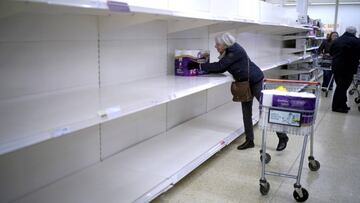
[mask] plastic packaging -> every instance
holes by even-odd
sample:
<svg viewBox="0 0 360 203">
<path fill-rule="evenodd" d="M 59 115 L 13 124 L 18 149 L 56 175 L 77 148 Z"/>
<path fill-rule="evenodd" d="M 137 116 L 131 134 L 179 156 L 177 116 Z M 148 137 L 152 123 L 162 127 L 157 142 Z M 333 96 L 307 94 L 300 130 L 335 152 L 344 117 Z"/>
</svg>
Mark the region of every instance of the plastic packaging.
<svg viewBox="0 0 360 203">
<path fill-rule="evenodd" d="M 187 65 L 190 61 L 194 61 L 200 63 L 205 63 L 209 62 L 209 51 L 205 50 L 175 50 L 175 75 L 180 76 L 193 76 L 207 74 L 205 71 L 197 69 L 189 70 L 187 66 Z"/>
</svg>

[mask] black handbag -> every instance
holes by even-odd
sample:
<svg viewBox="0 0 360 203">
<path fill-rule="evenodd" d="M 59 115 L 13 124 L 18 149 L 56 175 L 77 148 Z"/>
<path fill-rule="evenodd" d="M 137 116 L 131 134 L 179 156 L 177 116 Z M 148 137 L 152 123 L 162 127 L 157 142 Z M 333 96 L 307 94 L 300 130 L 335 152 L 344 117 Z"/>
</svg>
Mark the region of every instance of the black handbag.
<svg viewBox="0 0 360 203">
<path fill-rule="evenodd" d="M 236 102 L 248 102 L 252 100 L 253 98 L 250 87 L 249 78 L 250 77 L 249 70 L 250 69 L 249 64 L 249 57 L 248 59 L 248 80 L 246 81 L 241 81 L 243 82 L 236 81 L 232 82 L 231 87 L 231 92 L 233 96 L 233 101 Z"/>
</svg>

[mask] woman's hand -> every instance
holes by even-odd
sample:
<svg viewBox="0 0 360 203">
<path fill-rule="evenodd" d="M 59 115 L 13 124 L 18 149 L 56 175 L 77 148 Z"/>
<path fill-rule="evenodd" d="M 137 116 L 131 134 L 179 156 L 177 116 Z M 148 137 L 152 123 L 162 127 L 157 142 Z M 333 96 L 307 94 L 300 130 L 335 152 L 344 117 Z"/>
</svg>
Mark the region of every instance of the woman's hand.
<svg viewBox="0 0 360 203">
<path fill-rule="evenodd" d="M 190 70 L 195 69 L 199 69 L 199 63 L 198 63 L 194 61 L 189 61 L 187 65 L 188 69 Z"/>
</svg>

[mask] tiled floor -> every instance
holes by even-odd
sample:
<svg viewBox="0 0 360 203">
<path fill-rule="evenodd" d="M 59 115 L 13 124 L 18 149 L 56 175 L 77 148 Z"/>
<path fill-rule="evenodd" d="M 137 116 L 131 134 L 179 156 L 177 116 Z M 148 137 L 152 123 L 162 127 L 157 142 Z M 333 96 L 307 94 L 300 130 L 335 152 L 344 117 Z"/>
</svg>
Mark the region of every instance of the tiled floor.
<svg viewBox="0 0 360 203">
<path fill-rule="evenodd" d="M 153 201 L 157 203 L 166 202 L 188 202 L 205 203 L 217 202 L 221 203 L 244 202 L 296 202 L 293 197 L 293 185 L 296 180 L 277 177 L 266 177 L 271 186 L 268 196 L 262 196 L 259 191 L 259 182 L 261 166 L 259 159 L 260 137 L 261 132 L 256 126 L 255 133 L 256 137 L 255 148 L 244 151 L 239 151 L 235 148 L 244 141 L 244 137 L 239 138 L 207 161 L 177 184 L 170 190 Z M 353 108 L 348 114 L 344 114 L 331 112 L 331 99 L 322 96 L 315 131 L 314 154 L 316 159 L 320 161 L 322 167 L 316 172 L 309 171 L 307 157 L 304 164 L 301 182 L 302 186 L 307 189 L 310 195 L 307 202 L 347 202 L 351 203 L 360 202 L 360 114 L 354 101 L 354 97 L 350 97 L 349 105 Z M 268 143 L 268 152 L 272 155 L 272 159 L 268 166 L 267 170 L 296 173 L 298 167 L 300 150 L 302 145 L 303 136 L 291 136 L 286 150 L 282 152 L 275 152 L 277 141 L 276 136 L 269 136 Z"/>
</svg>

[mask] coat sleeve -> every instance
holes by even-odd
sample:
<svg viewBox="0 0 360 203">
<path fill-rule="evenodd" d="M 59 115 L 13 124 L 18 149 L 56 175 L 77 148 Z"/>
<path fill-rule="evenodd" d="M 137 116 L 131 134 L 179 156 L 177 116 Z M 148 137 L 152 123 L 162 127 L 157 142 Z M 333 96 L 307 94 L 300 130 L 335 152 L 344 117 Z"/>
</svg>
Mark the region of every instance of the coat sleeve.
<svg viewBox="0 0 360 203">
<path fill-rule="evenodd" d="M 318 54 L 322 54 L 324 52 L 325 48 L 326 41 L 325 40 L 323 41 L 322 42 L 318 50 Z"/>
<path fill-rule="evenodd" d="M 217 62 L 211 63 L 206 63 L 201 65 L 202 70 L 212 73 L 225 73 L 223 72 L 227 71 L 228 67 L 240 59 L 240 54 L 232 53 L 228 53 L 230 54 L 227 54 L 221 59 Z"/>
</svg>

